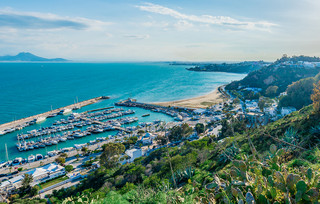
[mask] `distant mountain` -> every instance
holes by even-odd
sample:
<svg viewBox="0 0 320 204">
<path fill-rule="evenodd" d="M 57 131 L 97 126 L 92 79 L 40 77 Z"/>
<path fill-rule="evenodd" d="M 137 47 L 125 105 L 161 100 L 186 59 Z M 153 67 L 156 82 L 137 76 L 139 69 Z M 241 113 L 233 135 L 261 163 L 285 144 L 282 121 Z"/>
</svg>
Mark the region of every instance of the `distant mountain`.
<svg viewBox="0 0 320 204">
<path fill-rule="evenodd" d="M 17 61 L 34 62 L 40 62 L 38 61 L 47 62 L 58 62 L 69 61 L 67 60 L 62 58 L 58 58 L 50 59 L 37 56 L 32 54 L 28 52 L 22 52 L 14 56 L 8 56 L 10 55 L 4 56 L 0 56 L 0 61 Z"/>
<path fill-rule="evenodd" d="M 263 61 L 244 61 L 246 62 L 234 63 L 225 63 L 205 64 L 199 64 L 194 67 L 190 68 L 188 68 L 186 69 L 190 71 L 205 72 L 222 72 L 241 73 L 249 73 L 249 72 L 257 70 L 268 65 L 271 64 Z"/>
</svg>

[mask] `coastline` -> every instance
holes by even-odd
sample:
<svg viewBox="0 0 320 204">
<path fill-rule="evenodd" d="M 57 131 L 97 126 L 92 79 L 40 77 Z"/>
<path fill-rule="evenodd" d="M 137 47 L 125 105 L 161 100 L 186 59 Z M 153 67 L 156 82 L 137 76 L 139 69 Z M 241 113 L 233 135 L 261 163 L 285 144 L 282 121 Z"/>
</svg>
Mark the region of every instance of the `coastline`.
<svg viewBox="0 0 320 204">
<path fill-rule="evenodd" d="M 173 101 L 163 102 L 155 102 L 151 104 L 153 104 L 167 107 L 170 106 L 176 106 L 190 108 L 206 108 L 213 105 L 220 103 L 227 99 L 227 95 L 221 91 L 224 89 L 225 85 L 224 85 L 217 88 L 216 88 L 211 92 L 205 95 L 200 96 L 191 98 Z"/>
</svg>

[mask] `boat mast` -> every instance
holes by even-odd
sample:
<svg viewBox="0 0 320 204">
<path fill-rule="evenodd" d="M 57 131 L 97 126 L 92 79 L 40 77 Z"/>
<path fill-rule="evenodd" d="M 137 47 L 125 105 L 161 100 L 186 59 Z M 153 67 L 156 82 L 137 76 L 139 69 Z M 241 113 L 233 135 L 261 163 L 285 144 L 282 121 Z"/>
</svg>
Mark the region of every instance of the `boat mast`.
<svg viewBox="0 0 320 204">
<path fill-rule="evenodd" d="M 7 143 L 5 143 L 6 154 L 6 158 L 8 162 L 9 160 L 7 147 Z"/>
</svg>

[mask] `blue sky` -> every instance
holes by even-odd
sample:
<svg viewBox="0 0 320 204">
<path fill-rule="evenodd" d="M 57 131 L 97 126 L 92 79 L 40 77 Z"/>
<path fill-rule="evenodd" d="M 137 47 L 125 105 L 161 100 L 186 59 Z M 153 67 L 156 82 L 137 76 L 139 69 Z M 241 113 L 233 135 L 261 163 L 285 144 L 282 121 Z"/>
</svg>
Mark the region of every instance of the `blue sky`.
<svg viewBox="0 0 320 204">
<path fill-rule="evenodd" d="M 96 61 L 156 61 L 171 60 L 194 61 L 207 61 L 274 60 L 283 54 L 320 56 L 320 37 L 320 1 L 312 0 L 200 0 L 143 1 L 125 0 L 114 1 L 100 0 L 14 0 L 1 0 L 0 5 L 0 55 L 13 54 L 23 51 L 27 51 L 43 57 L 62 57 L 73 60 Z"/>
</svg>

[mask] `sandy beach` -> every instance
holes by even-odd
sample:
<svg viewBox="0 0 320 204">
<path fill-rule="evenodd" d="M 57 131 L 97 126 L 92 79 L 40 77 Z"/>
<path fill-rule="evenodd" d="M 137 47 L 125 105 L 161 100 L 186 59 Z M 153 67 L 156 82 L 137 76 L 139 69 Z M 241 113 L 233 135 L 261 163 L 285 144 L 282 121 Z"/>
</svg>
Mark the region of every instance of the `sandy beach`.
<svg viewBox="0 0 320 204">
<path fill-rule="evenodd" d="M 220 88 L 216 88 L 215 90 L 208 94 L 201 96 L 188 99 L 179 100 L 175 101 L 163 102 L 157 102 L 152 104 L 154 104 L 164 106 L 177 106 L 191 108 L 206 108 L 215 104 L 217 104 L 223 102 L 226 98 L 227 97 L 218 90 Z"/>
</svg>

